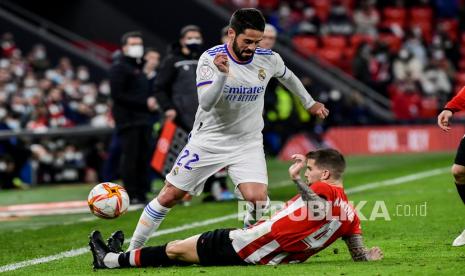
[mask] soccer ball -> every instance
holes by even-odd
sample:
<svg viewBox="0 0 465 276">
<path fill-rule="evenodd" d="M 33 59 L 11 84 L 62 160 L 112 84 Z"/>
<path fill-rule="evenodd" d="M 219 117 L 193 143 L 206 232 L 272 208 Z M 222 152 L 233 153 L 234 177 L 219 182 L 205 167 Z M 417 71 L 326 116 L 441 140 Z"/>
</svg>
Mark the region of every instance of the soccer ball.
<svg viewBox="0 0 465 276">
<path fill-rule="evenodd" d="M 119 185 L 114 183 L 107 182 L 105 183 L 101 183 L 95 186 L 90 192 L 88 196 L 88 205 L 91 211 L 95 216 L 106 219 L 111 219 L 116 218 L 125 213 L 129 206 L 129 197 L 126 191 L 123 187 Z"/>
</svg>

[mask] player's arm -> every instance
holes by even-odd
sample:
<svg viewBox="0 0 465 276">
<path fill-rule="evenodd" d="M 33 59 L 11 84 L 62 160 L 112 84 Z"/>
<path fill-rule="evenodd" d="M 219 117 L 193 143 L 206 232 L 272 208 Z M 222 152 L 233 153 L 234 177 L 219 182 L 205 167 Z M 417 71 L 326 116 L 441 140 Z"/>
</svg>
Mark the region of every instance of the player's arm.
<svg viewBox="0 0 465 276">
<path fill-rule="evenodd" d="M 224 53 L 218 53 L 213 60 L 213 64 L 206 58 L 201 58 L 197 70 L 197 84 L 199 104 L 202 109 L 208 112 L 217 104 L 221 97 L 222 93 L 229 71 L 228 56 Z"/>
<path fill-rule="evenodd" d="M 364 245 L 362 235 L 358 234 L 354 234 L 343 238 L 347 246 L 353 260 L 356 261 L 374 261 L 382 259 L 384 256 L 382 250 L 378 247 L 374 247 L 368 250 Z"/>
<path fill-rule="evenodd" d="M 311 201 L 315 202 L 316 201 L 320 202 L 325 203 L 326 201 L 315 193 L 312 189 L 308 188 L 310 187 L 300 179 L 293 179 L 293 181 L 296 185 L 299 193 L 304 201 Z"/>
<path fill-rule="evenodd" d="M 306 161 L 306 156 L 299 154 L 294 154 L 292 157 L 294 164 L 289 167 L 289 173 L 290 177 L 296 185 L 299 192 L 303 200 L 306 201 L 320 202 L 325 203 L 326 201 L 315 193 L 305 182 L 301 180 L 300 174 L 301 170 L 305 167 Z"/>
<path fill-rule="evenodd" d="M 326 118 L 329 114 L 329 110 L 325 108 L 323 104 L 314 100 L 309 93 L 305 88 L 299 78 L 289 69 L 285 65 L 282 59 L 279 54 L 275 53 L 276 57 L 276 73 L 274 76 L 288 89 L 294 94 L 299 97 L 301 101 L 304 106 L 310 113 L 319 117 L 322 119 Z"/>
<path fill-rule="evenodd" d="M 454 112 L 465 110 L 465 87 L 463 87 L 446 105 L 443 111 L 438 115 L 437 122 L 438 126 L 443 130 L 447 132 L 451 129 L 450 125 L 450 121 L 452 117 Z"/>
</svg>

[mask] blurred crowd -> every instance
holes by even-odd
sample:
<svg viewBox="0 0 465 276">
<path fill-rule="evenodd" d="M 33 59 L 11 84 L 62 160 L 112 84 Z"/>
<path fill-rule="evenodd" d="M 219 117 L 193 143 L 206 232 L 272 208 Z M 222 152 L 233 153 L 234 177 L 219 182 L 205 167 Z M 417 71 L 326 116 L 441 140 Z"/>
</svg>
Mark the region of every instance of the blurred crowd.
<svg viewBox="0 0 465 276">
<path fill-rule="evenodd" d="M 97 83 L 91 81 L 91 74 L 86 66 L 75 66 L 68 57 L 63 57 L 54 65 L 47 56 L 47 49 L 41 44 L 33 45 L 29 51 L 16 45 L 14 37 L 11 33 L 4 33 L 0 39 L 0 120 L 6 129 L 19 130 L 23 129 L 41 131 L 51 128 L 65 128 L 80 125 L 105 126 L 113 126 L 113 121 L 110 110 L 110 87 L 107 79 Z"/>
<path fill-rule="evenodd" d="M 463 1 L 423 0 L 406 1 L 362 0 L 216 0 L 219 4 L 234 9 L 240 7 L 257 7 L 263 11 L 272 28 L 271 32 L 265 31 L 266 41 L 271 36 L 293 47 L 297 53 L 305 57 L 314 56 L 320 59 L 323 65 L 332 64 L 364 83 L 382 96 L 389 98 L 397 121 L 406 123 L 432 120 L 447 100 L 451 98 L 458 87 L 465 85 L 465 45 L 465 36 L 461 14 L 464 8 Z M 23 45 L 17 45 L 13 34 L 5 33 L 0 35 L 0 130 L 45 132 L 50 129 L 67 128 L 78 126 L 115 127 L 115 122 L 111 113 L 112 104 L 109 79 L 95 80 L 88 67 L 75 64 L 68 56 L 55 60 L 49 59 L 46 46 L 38 44 L 28 48 Z M 103 139 L 46 138 L 22 140 L 15 138 L 0 140 L 0 188 L 20 186 L 22 181 L 43 183 L 95 181 L 114 178 L 121 149 L 117 139 L 107 137 Z M 292 93 L 275 81 L 271 82 L 266 92 L 264 116 L 266 124 L 264 132 L 266 148 L 269 153 L 277 155 L 288 138 L 300 132 L 310 132 L 317 140 L 328 126 L 379 124 L 367 106 L 362 94 L 355 90 L 348 96 L 315 80 L 302 75 L 301 81 L 315 99 L 324 103 L 331 111 L 331 116 L 323 122 L 310 117 Z M 158 51 L 146 51 L 144 73 L 150 81 L 151 87 L 156 78 L 160 56 Z M 29 161 L 36 160 L 34 169 Z"/>
<path fill-rule="evenodd" d="M 452 97 L 457 88 L 465 85 L 465 49 L 464 14 L 465 0 L 397 0 L 393 1 L 381 0 L 247 0 L 216 0 L 220 4 L 234 8 L 241 7 L 257 7 L 264 11 L 268 22 L 274 25 L 283 41 L 293 46 L 298 53 L 304 56 L 315 56 L 326 63 L 335 65 L 391 100 L 393 113 L 399 122 L 412 122 L 427 121 L 435 117 L 446 101 Z"/>
<path fill-rule="evenodd" d="M 90 71 L 84 66 L 76 65 L 67 57 L 62 57 L 55 64 L 48 58 L 47 49 L 41 44 L 33 45 L 29 50 L 22 45 L 17 45 L 13 33 L 3 33 L 0 38 L 0 130 L 9 130 L 14 131 L 29 130 L 37 132 L 44 132 L 49 129 L 66 128 L 82 125 L 89 125 L 99 127 L 110 127 L 114 125 L 113 119 L 110 111 L 110 88 L 108 80 L 103 80 L 97 83 L 92 81 Z M 37 173 L 35 181 L 42 182 L 60 182 L 84 180 L 86 176 L 86 161 L 91 155 L 88 147 L 80 149 L 80 143 L 72 142 L 62 139 L 36 139 L 25 142 L 17 138 L 0 140 L 0 188 L 16 186 L 21 186 L 22 179 L 30 182 L 32 177 L 29 159 L 31 157 L 38 161 Z"/>
</svg>

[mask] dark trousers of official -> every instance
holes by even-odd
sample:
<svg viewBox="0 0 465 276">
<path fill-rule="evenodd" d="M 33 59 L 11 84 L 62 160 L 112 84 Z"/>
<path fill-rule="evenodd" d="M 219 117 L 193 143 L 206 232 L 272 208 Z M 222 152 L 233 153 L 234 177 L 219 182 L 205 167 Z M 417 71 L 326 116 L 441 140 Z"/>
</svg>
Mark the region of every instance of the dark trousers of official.
<svg viewBox="0 0 465 276">
<path fill-rule="evenodd" d="M 150 191 L 149 172 L 149 162 L 152 151 L 151 134 L 151 127 L 147 125 L 148 126 L 134 126 L 122 129 L 118 133 L 121 140 L 122 153 L 121 168 L 121 176 L 125 187 L 130 197 L 131 201 L 138 200 L 144 202 L 146 201 L 146 194 Z"/>
</svg>

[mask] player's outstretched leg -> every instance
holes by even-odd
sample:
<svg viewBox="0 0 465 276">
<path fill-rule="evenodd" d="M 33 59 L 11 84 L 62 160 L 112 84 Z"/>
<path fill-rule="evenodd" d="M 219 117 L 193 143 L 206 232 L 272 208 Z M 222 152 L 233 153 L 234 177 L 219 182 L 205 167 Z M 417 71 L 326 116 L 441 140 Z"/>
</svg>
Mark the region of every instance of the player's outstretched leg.
<svg viewBox="0 0 465 276">
<path fill-rule="evenodd" d="M 182 266 L 200 262 L 199 261 L 196 248 L 197 241 L 200 235 L 193 236 L 184 240 L 174 241 L 161 246 L 146 247 L 129 251 L 124 253 L 122 252 L 111 252 L 107 245 L 105 244 L 99 231 L 93 231 L 89 237 L 89 243 L 91 251 L 93 255 L 93 265 L 95 269 L 99 269 L 125 267 L 146 267 L 150 266 L 154 267 L 165 266 L 173 266 L 175 265 Z"/>
<path fill-rule="evenodd" d="M 260 183 L 241 183 L 238 187 L 243 197 L 247 201 L 247 212 L 244 218 L 244 226 L 247 227 L 253 224 L 258 220 L 269 210 L 270 206 L 270 200 L 267 194 L 267 185 Z"/>
<path fill-rule="evenodd" d="M 158 228 L 171 208 L 180 200 L 183 198 L 186 193 L 185 191 L 179 189 L 171 184 L 167 181 L 165 181 L 165 185 L 157 197 L 147 204 L 142 213 L 131 240 L 128 251 L 143 247 L 146 242 L 149 238 Z"/>
<path fill-rule="evenodd" d="M 454 177 L 457 190 L 464 204 L 465 204 L 465 166 L 454 164 L 452 167 L 452 173 Z M 453 241 L 452 245 L 455 246 L 461 246 L 465 245 L 465 230 Z"/>
</svg>

